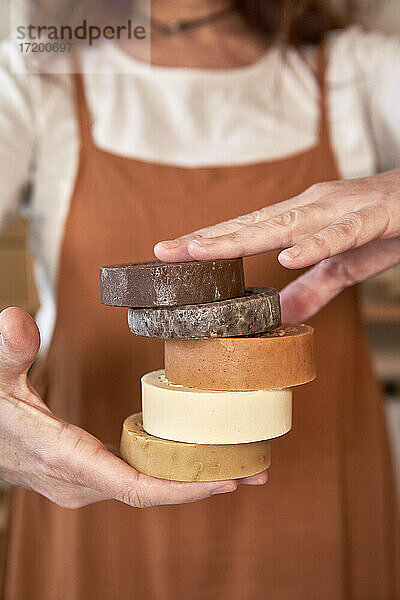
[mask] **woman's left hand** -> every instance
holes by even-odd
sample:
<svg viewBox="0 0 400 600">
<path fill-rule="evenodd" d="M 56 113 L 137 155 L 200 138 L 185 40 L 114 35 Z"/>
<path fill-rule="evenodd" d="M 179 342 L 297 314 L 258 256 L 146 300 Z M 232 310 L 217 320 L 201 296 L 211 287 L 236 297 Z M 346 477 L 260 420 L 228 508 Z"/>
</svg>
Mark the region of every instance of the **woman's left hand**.
<svg viewBox="0 0 400 600">
<path fill-rule="evenodd" d="M 304 321 L 316 313 L 346 287 L 364 280 L 385 270 L 400 261 L 400 168 L 384 173 L 360 179 L 319 183 L 293 198 L 173 240 L 158 243 L 155 247 L 155 253 L 158 258 L 165 261 L 205 260 L 253 255 L 278 249 L 285 249 L 277 256 L 280 263 L 291 270 L 316 265 L 300 276 L 282 291 L 281 298 L 284 320 L 293 322 Z"/>
</svg>

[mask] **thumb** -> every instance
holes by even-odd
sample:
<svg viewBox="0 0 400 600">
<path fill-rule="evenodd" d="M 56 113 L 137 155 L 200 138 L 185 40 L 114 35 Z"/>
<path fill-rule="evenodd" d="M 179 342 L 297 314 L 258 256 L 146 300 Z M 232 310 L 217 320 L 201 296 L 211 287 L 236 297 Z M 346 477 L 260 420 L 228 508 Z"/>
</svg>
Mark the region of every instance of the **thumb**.
<svg viewBox="0 0 400 600">
<path fill-rule="evenodd" d="M 25 381 L 27 371 L 33 362 L 36 356 L 40 346 L 40 335 L 36 324 L 31 316 L 19 308 L 12 307 L 4 310 L 0 313 L 0 384 L 2 387 L 7 386 L 13 386 L 20 382 L 21 378 Z"/>
<path fill-rule="evenodd" d="M 398 263 L 400 252 L 400 238 L 376 240 L 365 245 L 325 259 L 307 271 L 292 282 L 281 291 L 282 318 L 287 322 L 302 322 L 313 316 L 343 290 L 352 285 L 358 283 L 378 274 Z"/>
</svg>

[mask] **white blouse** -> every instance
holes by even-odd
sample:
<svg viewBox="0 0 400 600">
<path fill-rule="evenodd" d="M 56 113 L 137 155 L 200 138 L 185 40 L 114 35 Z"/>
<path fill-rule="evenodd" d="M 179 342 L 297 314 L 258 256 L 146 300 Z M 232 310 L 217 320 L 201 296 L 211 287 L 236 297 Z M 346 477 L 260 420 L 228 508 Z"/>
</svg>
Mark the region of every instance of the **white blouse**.
<svg viewBox="0 0 400 600">
<path fill-rule="evenodd" d="M 317 140 L 318 109 L 318 89 L 314 76 L 304 60 L 292 49 L 284 58 L 278 49 L 270 49 L 256 64 L 232 69 L 196 69 L 150 66 L 135 60 L 111 42 L 80 56 L 85 71 L 84 82 L 93 124 L 94 140 L 99 147 L 112 153 L 142 160 L 188 167 L 247 164 L 285 157 L 313 146 Z M 37 317 L 44 347 L 48 346 L 55 318 L 54 284 L 63 229 L 77 171 L 79 141 L 71 76 L 65 75 L 44 76 L 16 74 L 10 68 L 11 61 L 23 68 L 24 55 L 8 40 L 0 46 L 0 223 L 4 223 L 23 208 L 31 223 L 30 245 L 36 261 L 41 308 Z M 377 33 L 365 33 L 358 26 L 331 34 L 328 43 L 328 108 L 333 148 L 343 177 L 359 177 L 395 167 L 400 161 L 400 40 Z M 311 60 L 315 60 L 315 51 L 310 48 L 306 50 Z"/>
</svg>

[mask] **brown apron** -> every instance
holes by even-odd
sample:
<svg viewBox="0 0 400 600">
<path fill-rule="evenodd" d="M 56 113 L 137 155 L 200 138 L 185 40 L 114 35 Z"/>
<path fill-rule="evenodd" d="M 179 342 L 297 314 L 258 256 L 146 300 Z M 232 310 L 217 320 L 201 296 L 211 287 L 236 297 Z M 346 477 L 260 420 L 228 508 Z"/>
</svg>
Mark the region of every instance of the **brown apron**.
<svg viewBox="0 0 400 600">
<path fill-rule="evenodd" d="M 223 600 L 254 600 L 265 597 L 271 600 L 396 600 L 395 510 L 381 393 L 372 374 L 354 288 L 331 302 L 313 321 L 317 331 L 318 381 L 294 392 L 294 427 L 291 433 L 273 442 L 273 459 L 269 483 L 263 488 L 243 487 L 236 493 L 195 504 L 137 510 L 111 500 L 78 510 L 64 510 L 29 490 L 14 490 L 3 593 L 4 600 Z M 107 153 L 94 145 L 81 79 L 77 79 L 77 101 L 81 140 L 80 166 L 64 234 L 59 269 L 57 320 L 48 358 L 35 379 L 40 392 L 56 415 L 83 427 L 106 442 L 118 444 L 123 417 L 140 410 L 139 376 L 163 365 L 162 342 L 135 337 L 128 331 L 125 310 L 100 306 L 98 268 L 103 264 L 151 259 L 153 243 L 286 199 L 316 182 L 339 178 L 329 140 L 324 87 L 324 63 L 321 51 L 318 74 L 321 92 L 320 136 L 316 147 L 285 159 L 246 166 L 190 169 L 143 162 Z M 279 267 L 275 253 L 246 259 L 247 284 L 267 284 L 280 288 L 297 274 Z"/>
</svg>

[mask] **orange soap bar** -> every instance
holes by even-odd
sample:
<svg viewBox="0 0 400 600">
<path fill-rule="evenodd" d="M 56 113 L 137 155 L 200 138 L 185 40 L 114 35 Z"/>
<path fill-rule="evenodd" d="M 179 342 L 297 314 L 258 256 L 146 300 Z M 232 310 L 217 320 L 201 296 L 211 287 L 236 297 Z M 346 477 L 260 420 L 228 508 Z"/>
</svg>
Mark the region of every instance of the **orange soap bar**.
<svg viewBox="0 0 400 600">
<path fill-rule="evenodd" d="M 225 338 L 214 338 L 194 340 L 166 340 L 165 345 L 165 375 L 171 383 L 179 385 L 207 390 L 263 390 L 284 388 L 304 384 L 313 380 L 316 376 L 313 343 L 314 330 L 311 326 L 286 324 L 263 335 L 251 337 Z"/>
</svg>

